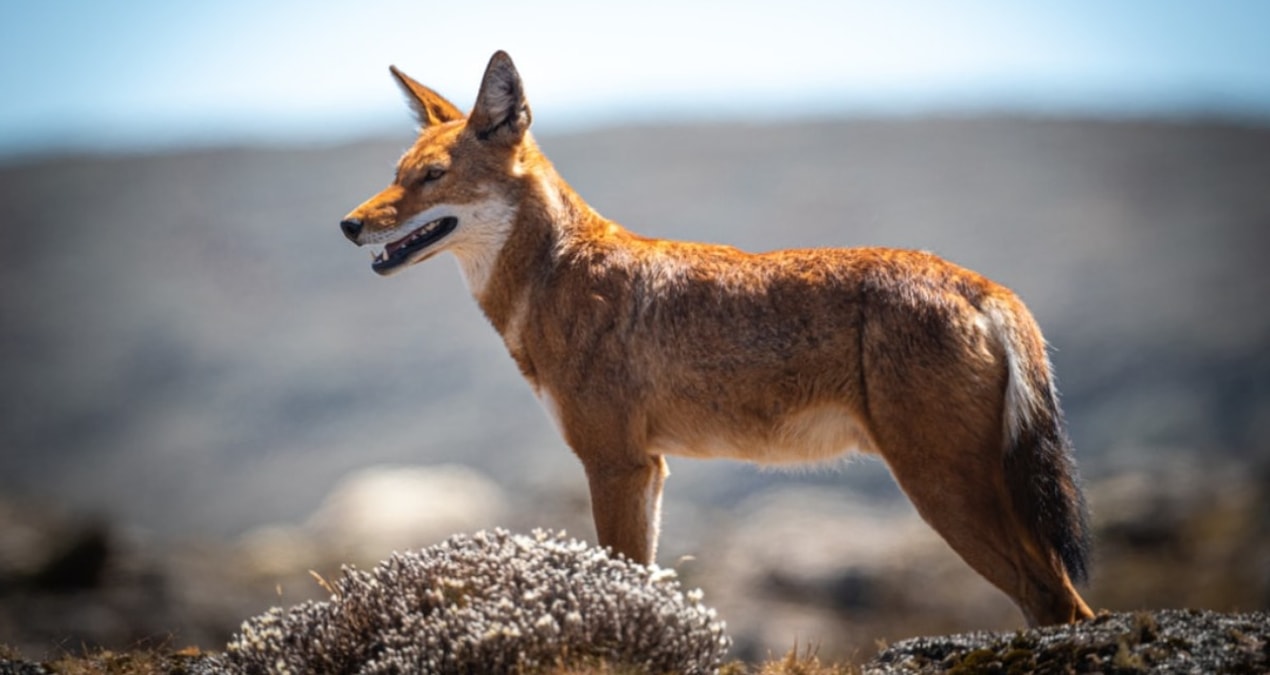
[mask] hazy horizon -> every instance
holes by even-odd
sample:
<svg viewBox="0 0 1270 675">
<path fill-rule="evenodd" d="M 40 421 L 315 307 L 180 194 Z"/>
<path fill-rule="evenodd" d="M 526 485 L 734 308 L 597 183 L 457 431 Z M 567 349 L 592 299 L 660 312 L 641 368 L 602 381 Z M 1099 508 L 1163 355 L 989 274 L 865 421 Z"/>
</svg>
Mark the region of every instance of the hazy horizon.
<svg viewBox="0 0 1270 675">
<path fill-rule="evenodd" d="M 171 5 L 150 0 L 114 5 L 68 0 L 57 3 L 0 4 L 0 54 L 10 66 L 0 72 L 0 158 L 76 150 L 135 151 L 213 145 L 324 143 L 406 131 L 410 123 L 386 68 L 393 63 L 466 108 L 472 100 L 487 58 L 495 49 L 509 50 L 522 72 L 539 131 L 559 132 L 632 123 L 783 119 L 832 116 L 986 112 L 1163 117 L 1219 116 L 1261 122 L 1270 119 L 1270 43 L 1260 34 L 1270 18 L 1270 5 L 1253 2 L 1050 2 L 1019 5 L 998 0 L 977 0 L 951 5 L 924 0 L 882 4 L 791 2 L 781 4 L 644 2 L 636 6 L 596 6 L 559 0 L 528 6 L 511 2 L 453 3 L 439 7 L 401 0 L 358 4 L 278 2 L 262 6 L 238 0 L 203 6 Z"/>
</svg>

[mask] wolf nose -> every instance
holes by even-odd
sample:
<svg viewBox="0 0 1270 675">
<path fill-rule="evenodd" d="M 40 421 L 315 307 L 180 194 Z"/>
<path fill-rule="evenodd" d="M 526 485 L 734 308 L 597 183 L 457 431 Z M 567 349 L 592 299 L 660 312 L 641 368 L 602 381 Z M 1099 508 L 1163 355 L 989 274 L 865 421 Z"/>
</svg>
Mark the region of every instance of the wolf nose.
<svg viewBox="0 0 1270 675">
<path fill-rule="evenodd" d="M 354 243 L 358 243 L 358 238 L 363 228 L 363 220 L 356 218 L 348 218 L 340 221 L 340 227 L 346 237 Z"/>
</svg>

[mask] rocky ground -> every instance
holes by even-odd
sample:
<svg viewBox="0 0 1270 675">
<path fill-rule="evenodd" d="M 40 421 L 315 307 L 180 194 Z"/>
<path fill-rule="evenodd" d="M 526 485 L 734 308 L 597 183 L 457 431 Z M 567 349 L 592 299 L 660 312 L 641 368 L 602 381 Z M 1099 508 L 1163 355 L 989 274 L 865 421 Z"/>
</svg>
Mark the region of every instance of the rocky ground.
<svg viewBox="0 0 1270 675">
<path fill-rule="evenodd" d="M 485 528 L 484 518 L 513 522 L 525 504 L 473 471 L 456 467 L 366 470 L 335 490 L 313 516 L 301 523 L 282 523 L 251 532 L 229 547 L 207 542 L 170 547 L 90 519 L 0 502 L 0 633 L 7 644 L 29 657 L 48 661 L 100 647 L 118 650 L 147 645 L 169 652 L 181 648 L 220 650 L 245 618 L 275 605 L 285 606 L 328 595 L 323 579 L 337 578 L 341 563 L 354 562 L 366 568 L 390 550 L 411 548 L 408 541 L 439 541 L 451 533 Z M 1009 632 L 1021 627 L 1021 617 L 1002 595 L 974 574 L 907 508 L 884 506 L 817 488 L 785 489 L 766 494 L 738 513 L 697 513 L 692 517 L 707 553 L 672 563 L 687 587 L 703 587 L 707 603 L 719 611 L 735 644 L 728 657 L 752 664 L 770 660 L 800 643 L 813 645 L 826 661 L 863 663 L 881 642 L 908 646 L 908 638 L 985 629 Z M 1085 594 L 1093 607 L 1133 611 L 1149 604 L 1240 612 L 1270 607 L 1270 543 L 1267 498 L 1261 476 L 1190 466 L 1145 476 L 1125 476 L 1090 485 L 1091 499 L 1108 507 L 1095 517 L 1096 576 Z M 882 664 L 943 663 L 957 650 L 995 649 L 983 635 L 914 643 L 921 648 Z M 579 522 L 576 531 L 586 532 L 586 511 L 566 502 L 555 505 L 562 519 Z M 1160 614 L 1162 626 L 1208 614 Z M 1120 630 L 1124 621 L 1092 623 L 1090 629 Z M 1146 505 L 1136 509 L 1114 501 L 1117 496 Z M 464 505 L 476 498 L 491 512 Z M 431 513 L 431 518 L 406 518 L 407 513 Z M 809 537 L 809 533 L 834 532 L 835 537 Z M 444 483 L 454 489 L 418 490 Z M 431 494 L 437 503 L 419 501 Z"/>
<path fill-rule="evenodd" d="M 985 632 L 911 638 L 885 648 L 863 664 L 827 663 L 812 653 L 802 657 L 795 649 L 783 658 L 751 665 L 735 662 L 724 665 L 720 672 L 735 675 L 751 672 L 763 675 L 908 675 L 947 673 L 1001 674 L 1044 673 L 1152 673 L 1193 675 L 1210 673 L 1251 674 L 1270 672 L 1270 615 L 1265 612 L 1234 614 L 1195 610 L 1164 610 L 1102 614 L 1081 624 L 1005 632 Z M 0 675 L 43 675 L 55 673 L 116 673 L 173 674 L 235 672 L 219 654 L 192 649 L 176 652 L 141 650 L 120 653 L 102 652 L 41 663 L 23 659 L 18 652 L 0 646 Z M 542 671 L 560 675 L 632 672 L 600 661 L 583 666 L 547 668 Z"/>
<path fill-rule="evenodd" d="M 887 648 L 863 666 L 864 675 L 884 675 L 918 673 L 1031 673 L 1035 672 L 1166 673 L 1261 673 L 1270 670 L 1270 613 L 1229 614 L 1195 610 L 1163 610 L 1105 614 L 1078 625 L 1049 627 L 1012 633 L 976 633 L 908 639 Z"/>
</svg>

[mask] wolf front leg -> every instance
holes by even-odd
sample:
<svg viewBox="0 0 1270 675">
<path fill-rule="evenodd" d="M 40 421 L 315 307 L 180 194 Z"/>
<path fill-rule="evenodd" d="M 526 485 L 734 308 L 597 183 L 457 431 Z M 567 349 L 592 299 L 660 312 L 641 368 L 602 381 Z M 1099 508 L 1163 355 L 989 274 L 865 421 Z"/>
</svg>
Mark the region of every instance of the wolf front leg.
<svg viewBox="0 0 1270 675">
<path fill-rule="evenodd" d="M 664 457 L 654 454 L 644 461 L 618 465 L 591 463 L 585 465 L 591 496 L 593 517 L 600 546 L 606 546 L 638 563 L 649 564 L 654 561 L 659 530 L 660 508 L 663 483 L 668 472 Z"/>
</svg>

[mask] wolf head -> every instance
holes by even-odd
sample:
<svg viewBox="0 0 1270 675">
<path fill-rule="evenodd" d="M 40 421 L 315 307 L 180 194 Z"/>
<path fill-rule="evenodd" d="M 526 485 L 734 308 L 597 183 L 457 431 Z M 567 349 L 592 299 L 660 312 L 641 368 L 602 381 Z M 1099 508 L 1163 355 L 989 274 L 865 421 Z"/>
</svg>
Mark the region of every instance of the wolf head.
<svg viewBox="0 0 1270 675">
<path fill-rule="evenodd" d="M 473 110 L 466 116 L 445 98 L 394 68 L 390 68 L 420 124 L 419 138 L 399 161 L 394 180 L 389 186 L 354 209 L 340 223 L 341 230 L 354 244 L 381 247 L 373 254 L 372 269 L 379 274 L 387 276 L 449 249 L 458 257 L 472 292 L 477 294 L 487 278 L 493 261 L 515 222 L 517 197 L 522 190 L 520 164 L 531 118 L 521 79 L 510 57 L 500 50 L 489 60 Z"/>
</svg>

